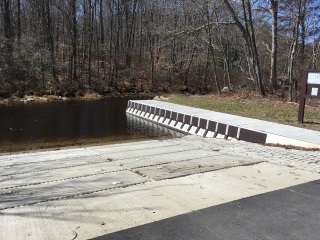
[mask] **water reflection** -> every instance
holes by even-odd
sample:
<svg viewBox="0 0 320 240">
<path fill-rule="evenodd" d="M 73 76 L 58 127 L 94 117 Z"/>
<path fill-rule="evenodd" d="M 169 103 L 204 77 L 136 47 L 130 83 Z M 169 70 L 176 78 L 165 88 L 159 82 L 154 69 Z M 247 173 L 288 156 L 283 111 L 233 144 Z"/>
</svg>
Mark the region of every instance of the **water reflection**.
<svg viewBox="0 0 320 240">
<path fill-rule="evenodd" d="M 126 115 L 127 99 L 110 99 L 108 100 L 84 101 L 76 101 L 22 104 L 10 106 L 0 106 L 0 153 L 26 150 L 69 146 L 87 144 L 104 144 L 145 139 L 153 139 L 161 137 L 178 137 L 182 135 L 174 131 L 142 119 L 132 116 Z"/>
<path fill-rule="evenodd" d="M 126 115 L 127 121 L 128 129 L 132 135 L 136 134 L 138 135 L 142 134 L 151 138 L 175 138 L 184 136 L 185 134 L 176 131 L 166 127 L 160 125 L 150 121 L 145 120 L 139 117 L 129 114 Z"/>
</svg>

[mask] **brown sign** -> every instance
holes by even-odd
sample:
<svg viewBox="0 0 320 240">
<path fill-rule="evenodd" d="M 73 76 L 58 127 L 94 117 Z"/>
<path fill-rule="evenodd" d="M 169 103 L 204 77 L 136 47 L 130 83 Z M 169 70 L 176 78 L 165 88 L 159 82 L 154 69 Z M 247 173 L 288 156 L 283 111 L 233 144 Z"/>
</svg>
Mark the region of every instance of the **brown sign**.
<svg viewBox="0 0 320 240">
<path fill-rule="evenodd" d="M 320 70 L 304 70 L 302 77 L 302 81 L 300 96 L 299 112 L 298 117 L 298 121 L 302 123 L 303 123 L 304 118 L 305 102 L 306 98 L 315 99 L 320 99 Z"/>
</svg>

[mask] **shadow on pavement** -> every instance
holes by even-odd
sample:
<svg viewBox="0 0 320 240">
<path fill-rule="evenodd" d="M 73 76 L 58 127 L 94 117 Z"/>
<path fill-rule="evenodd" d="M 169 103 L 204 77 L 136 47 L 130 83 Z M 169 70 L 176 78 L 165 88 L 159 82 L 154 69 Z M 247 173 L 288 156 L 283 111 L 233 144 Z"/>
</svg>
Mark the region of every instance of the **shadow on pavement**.
<svg viewBox="0 0 320 240">
<path fill-rule="evenodd" d="M 320 219 L 320 180 L 315 181 L 276 191 L 243 199 L 189 213 L 152 223 L 94 238 L 94 240 L 101 240 L 105 239 L 120 240 L 163 240 L 189 240 L 199 239 L 203 240 L 216 239 L 235 239 L 239 240 L 260 239 L 280 239 L 284 240 L 303 239 L 319 239 L 320 233 L 319 225 Z"/>
</svg>

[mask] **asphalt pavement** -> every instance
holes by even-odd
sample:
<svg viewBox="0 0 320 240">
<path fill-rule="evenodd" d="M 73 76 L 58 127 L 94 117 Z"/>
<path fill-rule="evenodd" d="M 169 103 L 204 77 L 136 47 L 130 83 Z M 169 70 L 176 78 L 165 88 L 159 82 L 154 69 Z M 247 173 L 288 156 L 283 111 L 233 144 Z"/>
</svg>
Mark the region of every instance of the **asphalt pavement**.
<svg viewBox="0 0 320 240">
<path fill-rule="evenodd" d="M 319 180 L 267 193 L 238 200 L 212 207 L 207 208 L 148 224 L 128 229 L 92 239 L 97 240 L 197 240 L 210 240 L 217 239 L 225 240 L 229 239 L 240 240 L 260 239 L 277 240 L 320 240 L 320 234 L 319 226 L 320 220 L 320 178 Z"/>
</svg>

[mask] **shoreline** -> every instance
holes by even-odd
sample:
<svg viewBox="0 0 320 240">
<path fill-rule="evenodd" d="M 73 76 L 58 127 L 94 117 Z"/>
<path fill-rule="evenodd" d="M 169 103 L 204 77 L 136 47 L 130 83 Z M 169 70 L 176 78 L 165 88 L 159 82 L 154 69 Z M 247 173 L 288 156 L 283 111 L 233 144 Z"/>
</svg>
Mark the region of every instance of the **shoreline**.
<svg viewBox="0 0 320 240">
<path fill-rule="evenodd" d="M 101 138 L 73 139 L 67 139 L 54 142 L 42 141 L 40 140 L 32 142 L 28 145 L 22 143 L 20 144 L 15 143 L 8 147 L 0 147 L 0 156 L 19 154 L 39 152 L 46 151 L 54 151 L 75 148 L 81 148 L 94 147 L 108 145 L 128 143 L 137 142 L 149 141 L 154 140 L 163 140 L 175 138 L 180 138 L 178 137 L 174 137 L 162 136 L 151 138 L 153 137 L 140 137 L 134 136 L 125 139 L 120 136 L 113 138 L 106 136 Z"/>
<path fill-rule="evenodd" d="M 120 140 L 102 141 L 98 139 L 91 141 L 78 142 L 74 142 L 70 141 L 69 143 L 54 144 L 46 146 L 37 146 L 41 143 L 35 143 L 34 145 L 20 149 L 12 149 L 8 151 L 0 151 L 0 156 L 8 156 L 12 155 L 25 154 L 41 152 L 57 151 L 62 150 L 75 149 L 92 147 L 107 146 L 107 145 L 122 144 L 138 142 L 143 142 L 155 140 L 160 140 L 180 138 L 181 137 L 172 137 L 174 138 L 166 137 L 162 137 L 158 138 L 150 138 L 132 139 Z M 316 152 L 320 151 L 320 149 L 316 148 L 309 148 L 299 147 L 291 145 L 271 144 L 264 144 L 266 145 L 257 144 L 260 146 L 275 148 L 286 150 L 295 150 L 307 152 Z M 228 142 L 228 140 L 223 140 Z M 242 142 L 244 141 L 239 141 Z"/>
<path fill-rule="evenodd" d="M 7 156 L 21 154 L 25 154 L 41 152 L 57 151 L 62 150 L 74 149 L 92 147 L 96 147 L 108 145 L 119 144 L 138 142 L 149 141 L 155 139 L 146 139 L 142 138 L 141 139 L 137 139 L 115 140 L 106 142 L 100 141 L 97 139 L 96 141 L 80 142 L 71 142 L 68 144 L 63 143 L 61 144 L 54 144 L 47 146 L 37 147 L 37 144 L 34 144 L 34 146 L 31 146 L 20 149 L 14 149 L 4 152 L 0 151 L 0 156 Z"/>
<path fill-rule="evenodd" d="M 147 92 L 135 93 L 131 93 L 125 92 L 127 93 L 113 92 L 106 95 L 102 95 L 98 93 L 92 92 L 86 93 L 81 96 L 77 96 L 67 97 L 59 95 L 44 95 L 40 96 L 32 95 L 24 95 L 23 97 L 13 96 L 9 98 L 0 98 L 0 105 L 14 105 L 18 104 L 37 103 L 55 102 L 62 101 L 90 101 L 94 100 L 113 99 L 129 98 L 132 99 L 142 98 L 147 99 L 152 99 L 156 96 L 163 93 L 157 92 L 153 92 L 145 91 Z"/>
</svg>

